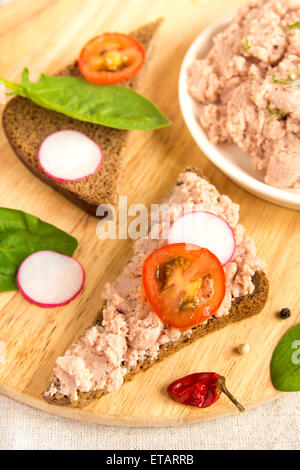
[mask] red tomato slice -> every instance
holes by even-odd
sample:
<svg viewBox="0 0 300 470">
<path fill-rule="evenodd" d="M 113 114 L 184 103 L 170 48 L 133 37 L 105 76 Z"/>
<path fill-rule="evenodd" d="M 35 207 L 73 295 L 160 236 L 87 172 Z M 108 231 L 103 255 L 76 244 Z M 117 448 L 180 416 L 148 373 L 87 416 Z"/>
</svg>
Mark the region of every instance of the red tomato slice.
<svg viewBox="0 0 300 470">
<path fill-rule="evenodd" d="M 164 246 L 150 254 L 144 261 L 142 275 L 145 294 L 152 308 L 164 323 L 182 329 L 188 329 L 202 323 L 212 316 L 220 306 L 224 298 L 226 289 L 225 276 L 223 266 L 215 255 L 208 250 L 191 244 L 179 243 Z"/>
<path fill-rule="evenodd" d="M 114 33 L 105 33 L 90 40 L 84 47 L 81 52 L 78 63 L 82 75 L 89 81 L 95 84 L 101 85 L 118 83 L 126 80 L 136 75 L 143 65 L 145 61 L 145 51 L 142 45 L 133 38 L 124 34 Z"/>
</svg>

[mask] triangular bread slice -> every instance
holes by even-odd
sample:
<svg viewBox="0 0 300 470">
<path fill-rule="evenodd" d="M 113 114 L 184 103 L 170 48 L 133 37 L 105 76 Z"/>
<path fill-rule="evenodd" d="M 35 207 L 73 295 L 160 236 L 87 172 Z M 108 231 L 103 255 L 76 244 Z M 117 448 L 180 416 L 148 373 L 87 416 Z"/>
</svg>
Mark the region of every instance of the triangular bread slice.
<svg viewBox="0 0 300 470">
<path fill-rule="evenodd" d="M 205 323 L 193 328 L 189 333 L 188 336 L 183 334 L 180 338 L 160 345 L 157 357 L 139 360 L 135 366 L 128 369 L 124 378 L 124 382 L 130 381 L 138 373 L 147 369 L 154 364 L 160 361 L 201 337 L 205 335 L 220 329 L 230 324 L 250 317 L 259 313 L 263 308 L 267 300 L 269 284 L 265 273 L 261 270 L 256 270 L 252 278 L 254 289 L 252 293 L 233 299 L 229 314 L 222 316 L 214 315 Z M 90 399 L 98 399 L 108 392 L 102 390 L 96 390 L 83 393 L 78 391 L 78 399 L 74 400 L 69 396 L 64 396 L 60 390 L 61 384 L 55 375 L 51 380 L 50 386 L 44 397 L 47 402 L 58 405 L 68 405 L 74 407 L 82 407 Z M 194 167 L 186 169 L 186 172 L 193 172 L 201 179 L 201 172 Z M 93 324 L 91 328 L 97 325 L 101 326 L 102 322 L 102 312 Z M 179 177 L 177 185 L 182 184 L 182 179 Z M 103 308 L 107 308 L 106 301 Z M 73 349 L 72 346 L 69 351 Z"/>
<path fill-rule="evenodd" d="M 87 212 L 95 216 L 97 207 L 102 204 L 115 204 L 118 192 L 118 187 L 124 154 L 130 131 L 119 130 L 77 120 L 39 106 L 27 99 L 18 96 L 9 101 L 4 111 L 2 120 L 5 133 L 11 146 L 24 165 L 36 176 L 44 182 L 55 189 L 72 202 Z M 49 134 L 64 129 L 73 129 L 84 133 L 102 147 L 104 158 L 103 165 L 95 174 L 84 180 L 75 182 L 64 182 L 56 181 L 48 177 L 40 168 L 37 155 L 40 144 Z M 158 19 L 157 21 L 142 26 L 130 34 L 142 44 L 147 52 L 146 63 L 140 73 L 135 77 L 122 84 L 138 91 L 141 87 L 146 67 L 150 57 L 155 35 L 163 19 Z M 77 61 L 58 74 L 63 75 L 80 76 Z"/>
</svg>

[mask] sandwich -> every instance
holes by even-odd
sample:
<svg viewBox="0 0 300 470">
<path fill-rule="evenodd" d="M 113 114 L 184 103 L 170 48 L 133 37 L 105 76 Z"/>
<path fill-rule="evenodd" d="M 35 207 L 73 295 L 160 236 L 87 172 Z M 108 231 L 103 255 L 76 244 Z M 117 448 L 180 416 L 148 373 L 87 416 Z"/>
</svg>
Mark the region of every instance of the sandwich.
<svg viewBox="0 0 300 470">
<path fill-rule="evenodd" d="M 44 395 L 45 400 L 52 404 L 81 407 L 91 399 L 98 399 L 108 393 L 116 393 L 125 382 L 133 379 L 136 374 L 161 361 L 166 357 L 202 337 L 237 321 L 244 320 L 262 311 L 268 296 L 268 281 L 264 271 L 265 263 L 257 256 L 254 243 L 239 222 L 239 206 L 231 201 L 229 197 L 221 194 L 196 168 L 190 167 L 178 176 L 177 183 L 163 204 L 164 210 L 170 208 L 170 227 L 165 231 L 163 213 L 157 218 L 157 222 L 146 237 L 135 241 L 132 258 L 116 281 L 105 286 L 102 296 L 103 304 L 100 314 L 93 325 L 85 331 L 77 343 L 70 346 L 64 355 L 57 359 L 49 385 Z M 187 221 L 187 237 L 181 230 L 182 221 Z M 179 210 L 184 207 L 184 214 Z"/>
</svg>

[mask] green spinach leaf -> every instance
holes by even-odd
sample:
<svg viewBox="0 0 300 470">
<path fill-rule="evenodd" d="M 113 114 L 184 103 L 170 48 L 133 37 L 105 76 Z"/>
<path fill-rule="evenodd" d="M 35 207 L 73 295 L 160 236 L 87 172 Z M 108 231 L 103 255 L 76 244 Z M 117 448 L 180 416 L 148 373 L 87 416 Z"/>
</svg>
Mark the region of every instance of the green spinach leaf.
<svg viewBox="0 0 300 470">
<path fill-rule="evenodd" d="M 271 377 L 274 387 L 278 390 L 288 392 L 300 391 L 300 324 L 298 324 L 293 327 L 283 336 L 274 351 L 271 362 Z"/>
<path fill-rule="evenodd" d="M 23 260 L 32 253 L 42 250 L 52 250 L 67 255 L 72 256 L 78 245 L 77 240 L 65 232 L 59 229 L 54 226 L 44 222 L 38 218 L 18 210 L 4 208 L 0 208 L 0 292 L 8 291 L 17 289 L 16 279 L 16 275 L 18 268 Z"/>
<path fill-rule="evenodd" d="M 169 125 L 170 121 L 163 115 L 156 105 L 141 95 L 130 89 L 123 86 L 113 85 L 94 85 L 82 78 L 66 76 L 49 76 L 42 73 L 39 82 L 30 82 L 28 69 L 24 69 L 20 83 L 14 83 L 0 78 L 2 82 L 16 94 L 29 99 L 40 106 L 60 113 L 76 119 L 114 128 L 127 130 L 131 129 L 140 130 L 146 130 L 160 128 Z"/>
</svg>

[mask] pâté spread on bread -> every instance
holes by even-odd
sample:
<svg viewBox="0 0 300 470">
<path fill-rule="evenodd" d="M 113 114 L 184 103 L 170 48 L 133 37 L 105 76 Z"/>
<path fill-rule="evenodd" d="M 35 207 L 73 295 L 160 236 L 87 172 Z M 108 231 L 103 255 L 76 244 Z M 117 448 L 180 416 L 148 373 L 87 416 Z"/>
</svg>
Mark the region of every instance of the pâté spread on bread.
<svg viewBox="0 0 300 470">
<path fill-rule="evenodd" d="M 212 143 L 234 143 L 251 156 L 251 162 L 254 169 L 264 177 L 266 183 L 278 187 L 299 187 L 300 183 L 300 38 L 300 3 L 296 0 L 256 0 L 239 9 L 228 27 L 213 38 L 213 46 L 205 58 L 193 62 L 189 70 L 188 85 L 189 91 L 193 98 L 205 106 L 199 117 L 202 126 Z"/>
<path fill-rule="evenodd" d="M 191 337 L 195 328 L 192 317 L 190 321 L 191 327 L 178 328 L 170 325 L 170 321 L 164 322 L 148 302 L 149 292 L 145 292 L 144 266 L 148 259 L 159 251 L 169 248 L 173 250 L 176 245 L 168 245 L 166 238 L 152 239 L 150 233 L 148 237 L 135 242 L 133 257 L 115 282 L 107 284 L 102 295 L 104 302 L 102 321 L 85 332 L 81 339 L 62 356 L 57 359 L 54 371 L 55 377 L 45 395 L 46 400 L 59 396 L 64 396 L 75 403 L 80 394 L 98 390 L 110 392 L 120 388 L 127 374 L 143 361 L 155 361 L 161 349 L 184 338 Z M 193 171 L 187 171 L 180 175 L 178 182 L 164 203 L 173 207 L 171 224 L 179 217 L 180 207 L 187 204 L 191 212 L 200 205 L 202 211 L 216 216 L 225 221 L 231 229 L 235 239 L 235 249 L 229 262 L 223 266 L 212 253 L 213 260 L 204 257 L 209 276 L 202 276 L 199 284 L 198 263 L 184 266 L 186 259 L 183 252 L 183 261 L 179 256 L 166 258 L 169 264 L 165 277 L 161 277 L 158 269 L 157 276 L 151 280 L 161 287 L 161 295 L 165 294 L 164 288 L 169 288 L 163 283 L 174 274 L 174 285 L 178 285 L 190 267 L 196 268 L 194 278 L 190 273 L 185 291 L 187 299 L 190 295 L 192 305 L 181 303 L 173 317 L 177 321 L 181 313 L 190 312 L 191 316 L 204 305 L 208 310 L 203 309 L 198 323 L 203 325 L 222 317 L 228 316 L 235 299 L 251 295 L 255 289 L 253 281 L 255 273 L 262 271 L 265 265 L 257 256 L 253 241 L 246 235 L 244 228 L 239 222 L 239 206 L 231 201 L 229 197 L 220 194 L 214 186 Z M 222 304 L 215 310 L 211 306 L 215 294 Z M 221 269 L 224 276 L 224 293 L 221 288 L 222 282 Z M 160 233 L 164 232 L 160 221 L 159 222 Z M 210 251 L 203 249 L 204 254 Z"/>
</svg>

